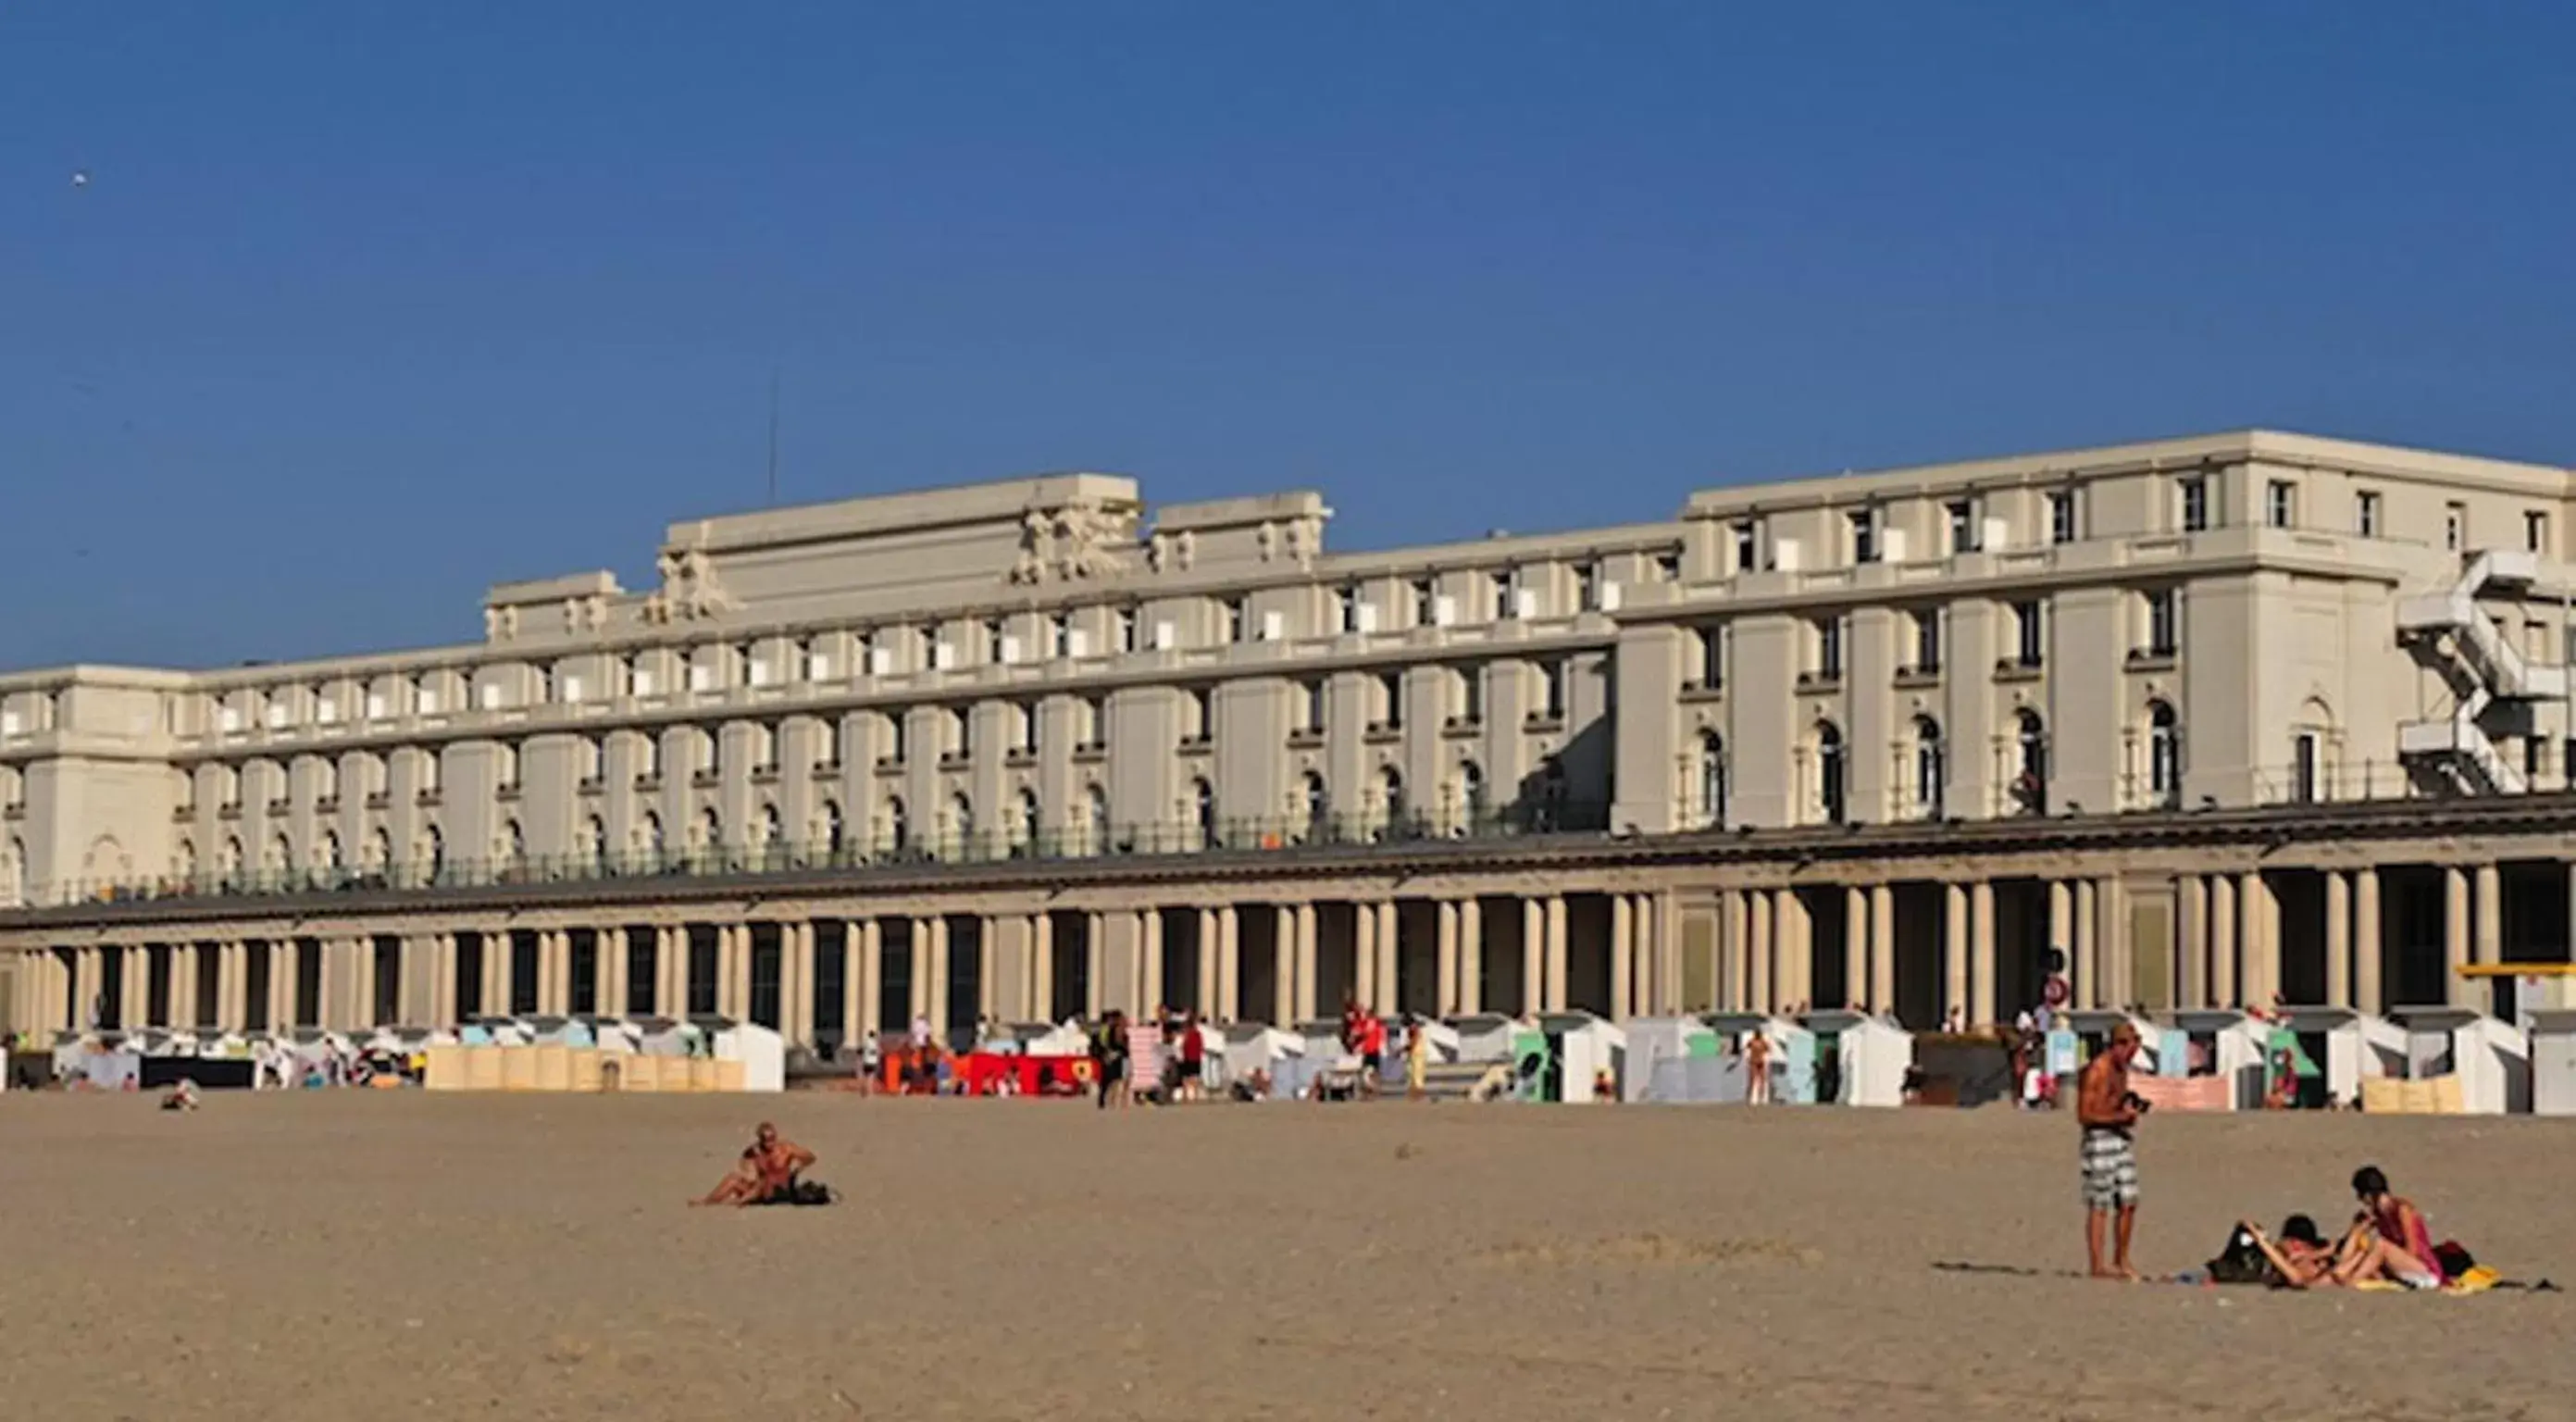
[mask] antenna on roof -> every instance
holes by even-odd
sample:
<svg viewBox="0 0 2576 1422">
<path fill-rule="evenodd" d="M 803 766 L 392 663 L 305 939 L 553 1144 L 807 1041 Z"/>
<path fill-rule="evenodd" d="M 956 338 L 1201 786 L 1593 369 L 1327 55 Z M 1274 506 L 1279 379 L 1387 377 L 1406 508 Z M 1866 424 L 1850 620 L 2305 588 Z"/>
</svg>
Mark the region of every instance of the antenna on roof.
<svg viewBox="0 0 2576 1422">
<path fill-rule="evenodd" d="M 778 501 L 779 372 L 774 364 L 769 385 L 766 474 L 768 503 L 774 507 Z"/>
</svg>

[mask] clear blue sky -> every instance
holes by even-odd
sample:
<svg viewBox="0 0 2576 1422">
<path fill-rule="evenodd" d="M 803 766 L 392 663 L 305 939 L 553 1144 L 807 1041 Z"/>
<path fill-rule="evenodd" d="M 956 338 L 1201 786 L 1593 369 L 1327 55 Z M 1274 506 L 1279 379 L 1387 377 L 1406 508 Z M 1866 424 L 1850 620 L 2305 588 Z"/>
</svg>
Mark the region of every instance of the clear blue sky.
<svg viewBox="0 0 2576 1422">
<path fill-rule="evenodd" d="M 666 521 L 762 503 L 766 383 L 783 369 L 783 496 L 798 501 L 1076 466 L 1134 473 L 1162 500 L 1311 485 L 1329 492 L 1343 548 L 1666 516 L 1692 488 L 1738 480 L 2256 424 L 2576 462 L 2576 8 L 2531 4 L 1843 5 L 1429 3 L 316 4 L 15 4 L 0 13 L 0 667 L 96 659 L 199 665 L 475 639 L 487 583 L 606 564 L 637 584 Z"/>
</svg>

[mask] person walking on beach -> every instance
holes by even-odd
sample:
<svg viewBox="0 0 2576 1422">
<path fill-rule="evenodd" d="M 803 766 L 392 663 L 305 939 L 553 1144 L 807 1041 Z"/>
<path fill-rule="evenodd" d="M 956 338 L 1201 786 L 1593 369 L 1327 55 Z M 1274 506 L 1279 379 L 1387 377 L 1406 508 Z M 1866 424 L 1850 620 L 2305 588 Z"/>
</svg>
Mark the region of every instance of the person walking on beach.
<svg viewBox="0 0 2576 1422">
<path fill-rule="evenodd" d="M 2133 1136 L 2146 1104 L 2129 1090 L 2128 1069 L 2140 1046 L 2136 1027 L 2123 1021 L 2112 1030 L 2107 1051 L 2086 1064 L 2080 1079 L 2078 1114 L 2081 1130 L 2081 1160 L 2090 1274 L 2097 1278 L 2137 1279 L 2129 1254 L 2140 1190 Z M 2108 1267 L 2103 1260 L 2106 1228 L 2115 1232 L 2115 1255 Z"/>
<path fill-rule="evenodd" d="M 1766 1030 L 1758 1027 L 1748 1032 L 1743 1049 L 1743 1055 L 1746 1074 L 1746 1102 L 1750 1105 L 1768 1104 L 1771 1096 L 1770 1070 L 1770 1044 Z"/>
</svg>

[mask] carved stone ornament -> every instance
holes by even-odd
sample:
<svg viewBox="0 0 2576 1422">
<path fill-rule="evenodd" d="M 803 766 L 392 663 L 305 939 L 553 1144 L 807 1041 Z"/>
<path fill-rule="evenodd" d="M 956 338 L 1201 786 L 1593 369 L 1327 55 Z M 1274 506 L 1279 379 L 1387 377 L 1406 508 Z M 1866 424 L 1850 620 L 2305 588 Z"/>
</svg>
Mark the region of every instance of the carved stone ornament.
<svg viewBox="0 0 2576 1422">
<path fill-rule="evenodd" d="M 656 559 L 662 586 L 646 597 L 639 612 L 646 623 L 665 624 L 675 619 L 697 620 L 734 608 L 738 605 L 722 586 L 709 556 L 701 549 L 688 549 L 675 554 L 666 551 Z"/>
<path fill-rule="evenodd" d="M 1033 585 L 1053 579 L 1068 581 L 1113 577 L 1125 571 L 1123 546 L 1133 542 L 1133 516 L 1078 502 L 1055 511 L 1031 510 L 1023 515 L 1020 551 L 1005 577 L 1012 583 Z"/>
</svg>

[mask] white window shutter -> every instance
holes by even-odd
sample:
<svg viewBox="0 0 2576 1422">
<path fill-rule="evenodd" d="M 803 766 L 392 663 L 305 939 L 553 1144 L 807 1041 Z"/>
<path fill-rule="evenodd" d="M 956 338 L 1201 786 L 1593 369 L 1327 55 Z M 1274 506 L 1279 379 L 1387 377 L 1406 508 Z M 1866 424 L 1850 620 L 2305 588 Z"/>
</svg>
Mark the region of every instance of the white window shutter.
<svg viewBox="0 0 2576 1422">
<path fill-rule="evenodd" d="M 365 702 L 365 714 L 368 720 L 381 720 L 387 716 L 387 700 L 382 692 L 372 692 L 367 695 Z"/>
<path fill-rule="evenodd" d="M 712 669 L 700 663 L 692 663 L 688 670 L 688 687 L 691 692 L 703 692 L 711 689 L 713 678 Z"/>
<path fill-rule="evenodd" d="M 485 710 L 499 709 L 502 703 L 501 689 L 498 684 L 486 682 L 480 686 L 480 707 Z"/>
<path fill-rule="evenodd" d="M 1152 647 L 1156 650 L 1170 650 L 1176 642 L 1174 624 L 1168 620 L 1156 621 L 1153 626 Z"/>
<path fill-rule="evenodd" d="M 750 661 L 748 669 L 748 681 L 751 686 L 757 688 L 769 685 L 772 680 L 771 665 L 765 660 L 755 658 Z"/>
<path fill-rule="evenodd" d="M 1285 639 L 1285 620 L 1283 612 L 1276 610 L 1267 610 L 1262 614 L 1261 639 L 1267 641 L 1278 641 Z"/>
<path fill-rule="evenodd" d="M 1599 610 L 1605 612 L 1615 612 L 1621 608 L 1621 585 L 1614 582 L 1605 582 L 1600 587 L 1598 597 Z"/>
<path fill-rule="evenodd" d="M 1983 536 L 1982 549 L 1990 551 L 2003 549 L 2009 545 L 2009 534 L 2010 526 L 2008 520 L 1998 517 L 1988 517 L 1983 522 Z"/>
<path fill-rule="evenodd" d="M 1797 571 L 1801 562 L 1801 546 L 1798 540 L 1793 538 L 1777 538 L 1772 541 L 1773 567 L 1783 571 Z"/>
<path fill-rule="evenodd" d="M 1531 620 L 1537 617 L 1538 604 L 1536 590 L 1523 588 L 1514 591 L 1513 614 L 1516 620 Z"/>
<path fill-rule="evenodd" d="M 1354 605 L 1356 630 L 1363 634 L 1375 633 L 1378 627 L 1377 608 L 1372 604 L 1364 602 Z"/>
<path fill-rule="evenodd" d="M 830 680 L 830 662 L 828 657 L 821 653 L 815 653 L 808 656 L 805 673 L 807 680 L 814 682 L 824 682 Z"/>
<path fill-rule="evenodd" d="M 934 645 L 932 663 L 934 669 L 947 670 L 953 667 L 955 660 L 955 652 L 952 644 L 942 641 Z"/>
<path fill-rule="evenodd" d="M 283 702 L 273 700 L 268 703 L 266 710 L 266 725 L 273 729 L 284 727 L 288 721 L 287 708 Z"/>
<path fill-rule="evenodd" d="M 656 689 L 654 675 L 650 670 L 638 669 L 632 677 L 633 695 L 637 697 L 649 697 L 655 694 Z"/>
<path fill-rule="evenodd" d="M 327 725 L 337 722 L 337 705 L 333 700 L 325 698 L 318 701 L 316 705 L 316 718 L 319 723 Z"/>
<path fill-rule="evenodd" d="M 424 687 L 419 693 L 417 699 L 418 704 L 417 709 L 420 715 L 434 715 L 439 712 L 440 704 L 438 692 L 433 688 Z"/>
<path fill-rule="evenodd" d="M 568 675 L 561 678 L 559 684 L 562 701 L 569 703 L 577 703 L 583 700 L 582 679 L 576 675 Z"/>
<path fill-rule="evenodd" d="M 1454 625 L 1456 618 L 1456 605 L 1454 597 L 1447 595 L 1438 595 L 1433 600 L 1432 621 L 1435 626 L 1444 627 Z"/>
<path fill-rule="evenodd" d="M 872 647 L 867 650 L 867 673 L 872 676 L 884 676 L 890 673 L 892 659 L 890 649 L 879 647 Z"/>
<path fill-rule="evenodd" d="M 1069 630 L 1067 637 L 1068 655 L 1073 658 L 1083 658 L 1090 655 L 1087 629 L 1074 628 Z"/>
<path fill-rule="evenodd" d="M 999 660 L 1005 664 L 1017 664 L 1021 658 L 1021 648 L 1020 639 L 1015 636 L 1007 635 L 1000 639 Z"/>
<path fill-rule="evenodd" d="M 1891 563 L 1902 563 L 1906 561 L 1907 538 L 1905 529 L 1892 527 L 1882 530 L 1880 535 L 1882 560 Z"/>
</svg>

